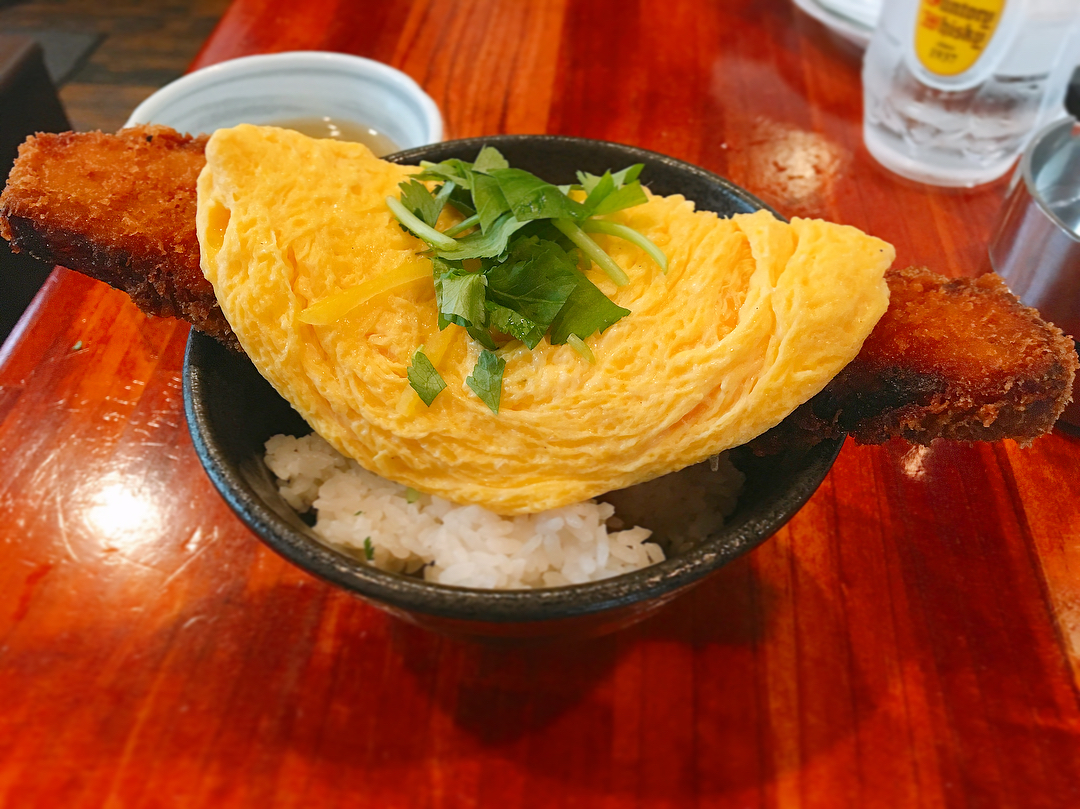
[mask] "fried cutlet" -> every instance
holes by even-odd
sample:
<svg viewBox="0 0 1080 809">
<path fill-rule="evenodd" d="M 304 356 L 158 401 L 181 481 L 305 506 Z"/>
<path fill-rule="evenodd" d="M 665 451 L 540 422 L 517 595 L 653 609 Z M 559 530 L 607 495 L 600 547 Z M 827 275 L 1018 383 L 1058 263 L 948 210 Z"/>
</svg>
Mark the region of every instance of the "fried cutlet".
<svg viewBox="0 0 1080 809">
<path fill-rule="evenodd" d="M 0 201 L 0 234 L 11 242 L 12 249 L 87 274 L 127 293 L 143 312 L 181 318 L 230 346 L 239 346 L 215 299 L 212 285 L 202 276 L 195 226 L 197 176 L 203 167 L 206 137 L 193 138 L 161 126 L 138 126 L 110 136 L 99 132 L 40 134 L 23 144 Z"/>
<path fill-rule="evenodd" d="M 877 444 L 899 436 L 916 444 L 928 444 L 937 437 L 963 441 L 996 440 L 1006 436 L 1025 443 L 1050 430 L 1068 402 L 1078 361 L 1074 342 L 1014 297 L 1000 278 L 990 272 L 976 279 L 949 279 L 919 267 L 887 272 L 891 304 L 855 358 L 822 392 L 798 409 L 786 422 L 760 438 L 756 448 L 765 452 L 794 442 L 813 443 L 824 437 L 852 436 L 858 443 Z"/>
<path fill-rule="evenodd" d="M 763 452 L 848 434 L 861 443 L 879 443 L 898 437 L 922 444 L 939 437 L 965 441 L 1013 438 L 1025 443 L 1050 430 L 1068 402 L 1077 365 L 1075 343 L 1018 301 L 995 275 L 951 280 L 924 269 L 889 270 L 890 306 L 856 357 L 825 389 L 781 424 L 755 441 L 755 449 Z M 17 249 L 95 277 L 125 291 L 148 314 L 180 317 L 233 348 L 240 348 L 200 270 L 195 224 L 196 178 L 203 165 L 205 138 L 191 138 L 159 126 L 140 126 L 110 136 L 99 133 L 40 135 L 25 142 L 0 200 L 0 233 Z"/>
</svg>

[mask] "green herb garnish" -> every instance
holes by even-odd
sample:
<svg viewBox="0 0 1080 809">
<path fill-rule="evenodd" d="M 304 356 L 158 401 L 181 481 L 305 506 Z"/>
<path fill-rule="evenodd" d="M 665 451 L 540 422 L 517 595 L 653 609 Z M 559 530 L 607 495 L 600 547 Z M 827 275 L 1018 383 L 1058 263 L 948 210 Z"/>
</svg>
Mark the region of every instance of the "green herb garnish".
<svg viewBox="0 0 1080 809">
<path fill-rule="evenodd" d="M 434 259 L 434 279 L 440 329 L 451 323 L 455 323 L 466 328 L 474 324 L 483 324 L 485 316 L 484 306 L 486 278 L 483 274 L 466 270 L 438 259 Z"/>
<path fill-rule="evenodd" d="M 582 271 L 581 260 L 597 264 L 617 286 L 630 282 L 626 274 L 588 234 L 600 233 L 626 240 L 641 248 L 666 272 L 667 258 L 648 238 L 624 225 L 595 218 L 647 202 L 638 178 L 641 164 L 598 176 L 579 171 L 577 185 L 558 187 L 524 170 L 512 168 L 496 149 L 484 146 L 473 163 L 457 159 L 421 164 L 423 171 L 400 185 L 401 199 L 387 198 L 387 204 L 402 226 L 427 243 L 432 261 L 440 330 L 452 323 L 461 326 L 484 348 L 466 383 L 493 412 L 498 413 L 505 361 L 495 354 L 509 340 L 519 340 L 532 350 L 546 334 L 553 345 L 569 343 L 585 360 L 596 362 L 585 340 L 597 332 L 601 333 L 630 312 L 612 302 Z M 433 363 L 418 349 L 407 372 L 410 384 L 428 406 L 446 385 Z M 465 218 L 441 233 L 435 226 L 448 204 Z M 570 197 L 571 191 L 582 192 L 583 200 Z M 431 190 L 423 182 L 436 183 Z"/>
<path fill-rule="evenodd" d="M 509 168 L 509 164 L 500 152 L 496 148 L 485 146 L 479 152 L 476 160 L 472 166 L 473 171 L 478 172 L 488 172 L 494 169 L 502 169 Z"/>
<path fill-rule="evenodd" d="M 553 241 L 543 241 L 534 236 L 519 239 L 504 262 L 493 266 L 486 274 L 486 301 L 510 310 L 538 327 L 543 335 L 578 285 L 576 263 L 565 250 Z"/>
<path fill-rule="evenodd" d="M 435 397 L 446 387 L 445 381 L 420 347 L 413 355 L 412 362 L 406 371 L 410 386 L 414 389 L 425 405 L 430 406 Z"/>
<path fill-rule="evenodd" d="M 498 414 L 501 396 L 502 377 L 506 361 L 485 349 L 481 353 L 471 376 L 466 378 L 466 383 L 489 408 L 492 412 Z"/>
<path fill-rule="evenodd" d="M 368 561 L 372 561 L 374 558 L 374 547 L 371 541 L 371 537 L 369 536 L 364 539 L 363 546 L 365 557 Z"/>
<path fill-rule="evenodd" d="M 627 309 L 618 306 L 608 298 L 581 272 L 577 270 L 578 284 L 552 323 L 549 330 L 549 339 L 552 345 L 558 345 L 566 343 L 569 336 L 574 335 L 582 340 L 596 332 L 602 332 L 619 320 L 631 312 Z"/>
<path fill-rule="evenodd" d="M 447 181 L 436 195 L 432 195 L 423 184 L 415 180 L 399 184 L 401 194 L 400 201 L 403 206 L 429 227 L 434 228 L 449 196 L 457 186 Z"/>
</svg>

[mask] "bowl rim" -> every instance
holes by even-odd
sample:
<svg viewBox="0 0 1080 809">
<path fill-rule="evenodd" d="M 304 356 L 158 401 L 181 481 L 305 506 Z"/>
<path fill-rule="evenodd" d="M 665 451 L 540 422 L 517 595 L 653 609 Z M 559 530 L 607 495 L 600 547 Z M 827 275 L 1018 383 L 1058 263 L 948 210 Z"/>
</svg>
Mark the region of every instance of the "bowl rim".
<svg viewBox="0 0 1080 809">
<path fill-rule="evenodd" d="M 437 104 L 410 75 L 385 63 L 352 54 L 313 50 L 295 50 L 266 54 L 257 54 L 233 58 L 202 67 L 163 86 L 141 102 L 131 113 L 124 125 L 128 127 L 140 124 L 153 123 L 160 110 L 198 91 L 205 86 L 226 83 L 249 75 L 260 74 L 264 77 L 273 73 L 300 68 L 335 69 L 354 74 L 368 75 L 389 86 L 416 105 L 424 122 L 424 144 L 442 142 L 444 126 L 441 112 Z"/>
<path fill-rule="evenodd" d="M 723 535 L 724 528 L 689 551 L 650 566 L 599 581 L 548 588 L 501 590 L 445 585 L 382 570 L 366 564 L 320 540 L 311 531 L 301 532 L 281 518 L 234 469 L 220 446 L 211 441 L 202 391 L 202 354 L 220 348 L 213 339 L 193 330 L 186 346 L 183 369 L 183 394 L 186 422 L 199 459 L 217 491 L 236 514 L 266 546 L 302 569 L 388 610 L 421 613 L 435 617 L 496 624 L 523 623 L 581 617 L 652 600 L 669 598 L 769 539 L 806 503 L 823 481 L 844 443 L 844 438 L 826 440 L 807 450 L 803 467 L 796 474 L 791 486 L 779 496 L 769 519 L 751 519 L 742 524 L 734 539 Z M 771 207 L 727 179 L 692 164 L 655 152 L 609 141 L 558 135 L 495 135 L 440 142 L 395 153 L 384 159 L 406 163 L 437 148 L 470 148 L 535 139 L 558 145 L 609 146 L 628 156 L 666 164 L 716 184 L 754 208 L 765 209 L 780 217 Z"/>
</svg>

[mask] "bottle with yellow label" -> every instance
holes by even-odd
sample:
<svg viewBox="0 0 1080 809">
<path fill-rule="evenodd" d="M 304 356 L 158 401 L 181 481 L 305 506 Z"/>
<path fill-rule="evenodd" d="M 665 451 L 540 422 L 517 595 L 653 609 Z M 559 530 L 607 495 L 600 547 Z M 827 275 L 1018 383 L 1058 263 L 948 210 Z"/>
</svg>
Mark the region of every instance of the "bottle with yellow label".
<svg viewBox="0 0 1080 809">
<path fill-rule="evenodd" d="M 871 154 L 884 166 L 910 179 L 945 186 L 973 186 L 992 181 L 1006 173 L 1031 136 L 1044 124 L 1065 114 L 1062 104 L 1069 79 L 1080 62 L 1080 0 L 888 0 L 863 60 L 864 113 L 864 139 Z"/>
</svg>

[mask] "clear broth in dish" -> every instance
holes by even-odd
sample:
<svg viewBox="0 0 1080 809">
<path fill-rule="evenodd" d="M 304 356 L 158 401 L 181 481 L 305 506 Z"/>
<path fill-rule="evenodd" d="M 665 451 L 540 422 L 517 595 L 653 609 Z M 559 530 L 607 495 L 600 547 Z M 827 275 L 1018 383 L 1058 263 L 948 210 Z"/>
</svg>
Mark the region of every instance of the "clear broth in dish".
<svg viewBox="0 0 1080 809">
<path fill-rule="evenodd" d="M 376 156 L 384 156 L 400 150 L 398 146 L 384 134 L 369 126 L 351 121 L 324 116 L 313 116 L 277 121 L 274 125 L 293 130 L 308 136 L 318 138 L 328 138 L 337 140 L 362 143 L 370 148 Z"/>
</svg>

